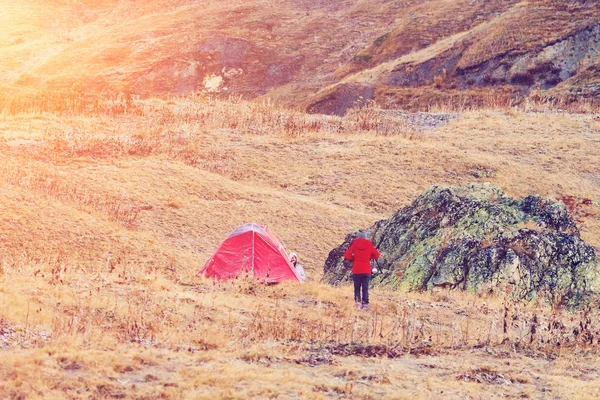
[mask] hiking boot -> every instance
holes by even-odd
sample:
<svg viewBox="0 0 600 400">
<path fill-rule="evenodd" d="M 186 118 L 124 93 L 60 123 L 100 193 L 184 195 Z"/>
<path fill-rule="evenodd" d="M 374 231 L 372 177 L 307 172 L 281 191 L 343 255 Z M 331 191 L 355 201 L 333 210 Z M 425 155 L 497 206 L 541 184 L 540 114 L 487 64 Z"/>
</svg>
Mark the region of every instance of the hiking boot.
<svg viewBox="0 0 600 400">
<path fill-rule="evenodd" d="M 362 304 L 362 307 L 361 307 L 363 311 L 368 311 L 369 306 L 368 303 L 366 303 Z"/>
</svg>

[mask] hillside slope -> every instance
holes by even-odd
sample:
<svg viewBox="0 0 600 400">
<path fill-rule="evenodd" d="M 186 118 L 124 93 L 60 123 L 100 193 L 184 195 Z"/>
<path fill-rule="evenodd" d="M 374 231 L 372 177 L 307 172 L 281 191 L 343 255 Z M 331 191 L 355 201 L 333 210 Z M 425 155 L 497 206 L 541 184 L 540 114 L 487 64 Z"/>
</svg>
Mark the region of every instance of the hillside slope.
<svg viewBox="0 0 600 400">
<path fill-rule="evenodd" d="M 265 397 L 362 398 L 404 396 L 495 398 L 534 397 L 550 391 L 558 398 L 595 397 L 599 391 L 597 313 L 570 314 L 538 304 L 504 304 L 502 297 L 479 297 L 443 292 L 427 295 L 373 289 L 371 312 L 354 311 L 350 286 L 335 288 L 319 282 L 328 252 L 343 241 L 346 234 L 388 217 L 433 184 L 463 185 L 473 182 L 490 182 L 517 196 L 535 193 L 563 200 L 580 226 L 582 238 L 600 250 L 599 121 L 590 115 L 530 114 L 515 112 L 482 112 L 463 114 L 434 130 L 418 131 L 400 115 L 389 114 L 386 121 L 363 113 L 343 118 L 293 113 L 254 103 L 194 100 L 134 102 L 135 112 L 124 114 L 71 115 L 43 113 L 0 115 L 0 326 L 0 397 L 106 398 Z M 289 250 L 297 252 L 311 279 L 306 284 L 265 286 L 246 281 L 219 283 L 196 277 L 197 271 L 233 228 L 249 221 L 267 224 Z"/>
<path fill-rule="evenodd" d="M 525 95 L 535 89 L 552 89 L 549 95 L 591 97 L 599 94 L 594 72 L 599 63 L 600 9 L 596 2 L 530 1 L 437 0 L 415 1 L 302 1 L 266 2 L 255 0 L 245 2 L 158 0 L 140 3 L 111 0 L 84 3 L 23 0 L 18 6 L 5 0 L 0 18 L 5 21 L 0 40 L 0 85 L 6 88 L 33 91 L 72 88 L 88 93 L 127 91 L 144 96 L 187 93 L 202 91 L 253 98 L 263 96 L 285 105 L 306 108 L 314 112 L 341 114 L 358 102 L 373 100 L 385 106 L 421 109 L 462 96 L 470 104 L 481 104 L 491 97 L 504 101 Z"/>
<path fill-rule="evenodd" d="M 61 21 L 49 27 L 46 20 L 33 19 L 32 28 L 40 32 L 34 39 L 23 29 L 7 32 L 10 41 L 1 50 L 6 60 L 19 59 L 16 63 L 2 64 L 2 70 L 11 73 L 3 84 L 29 88 L 69 87 L 75 82 L 88 91 L 111 90 L 129 90 L 139 94 L 179 94 L 204 89 L 208 79 L 214 74 L 225 81 L 214 89 L 237 95 L 255 97 L 286 84 L 298 82 L 304 93 L 351 56 L 354 49 L 364 46 L 393 20 L 395 14 L 389 11 L 399 7 L 382 1 L 368 3 L 345 1 L 324 2 L 314 1 L 290 1 L 265 4 L 261 1 L 234 2 L 212 1 L 154 1 L 139 3 L 111 1 L 93 3 L 96 7 L 89 8 L 67 2 L 60 8 L 52 2 L 25 1 L 22 11 L 13 6 L 6 8 L 6 17 L 14 20 L 13 25 L 29 24 L 29 14 L 61 14 L 65 9 L 83 14 L 72 22 Z M 38 43 L 53 53 L 47 57 L 35 57 L 27 62 L 18 56 L 26 50 L 30 57 L 39 52 Z"/>
<path fill-rule="evenodd" d="M 139 103 L 139 114 L 109 116 L 3 116 L 0 127 L 2 134 L 0 176 L 12 200 L 13 212 L 3 212 L 5 234 L 3 246 L 13 257 L 56 249 L 77 259 L 88 257 L 99 261 L 109 251 L 126 259 L 146 260 L 146 242 L 161 255 L 159 266 L 169 257 L 186 260 L 186 273 L 191 274 L 225 236 L 239 224 L 251 221 L 268 224 L 289 248 L 308 258 L 308 272 L 318 276 L 327 253 L 345 234 L 392 214 L 433 184 L 461 185 L 486 180 L 519 197 L 534 193 L 555 198 L 595 199 L 600 188 L 597 137 L 599 122 L 591 116 L 545 115 L 543 123 L 536 114 L 469 113 L 434 131 L 417 131 L 400 116 L 388 116 L 389 120 L 374 119 L 371 123 L 357 122 L 370 116 L 340 118 L 288 113 L 248 103 L 205 103 L 188 100 L 175 103 L 159 102 Z M 588 210 L 579 210 L 583 239 L 598 247 L 598 222 Z M 374 136 L 377 125 L 402 126 L 393 136 Z M 121 231 L 123 241 L 99 231 Z M 132 250 L 128 242 L 140 242 L 140 253 Z M 82 238 L 88 237 L 97 249 L 92 252 Z M 44 233 L 44 240 L 24 240 Z M 28 211 L 24 218 L 18 207 Z"/>
<path fill-rule="evenodd" d="M 410 21 L 400 23 L 395 29 L 380 37 L 335 73 L 342 81 L 324 89 L 311 100 L 308 108 L 314 112 L 342 113 L 360 97 L 361 102 L 372 99 L 389 107 L 400 106 L 424 109 L 433 104 L 454 99 L 461 93 L 470 105 L 482 104 L 492 96 L 507 103 L 511 98 L 528 94 L 533 90 L 545 92 L 550 89 L 553 96 L 568 95 L 592 98 L 598 95 L 599 86 L 589 78 L 600 63 L 600 6 L 590 2 L 531 1 L 484 2 L 457 1 L 445 3 L 429 13 L 419 11 L 409 14 Z"/>
</svg>

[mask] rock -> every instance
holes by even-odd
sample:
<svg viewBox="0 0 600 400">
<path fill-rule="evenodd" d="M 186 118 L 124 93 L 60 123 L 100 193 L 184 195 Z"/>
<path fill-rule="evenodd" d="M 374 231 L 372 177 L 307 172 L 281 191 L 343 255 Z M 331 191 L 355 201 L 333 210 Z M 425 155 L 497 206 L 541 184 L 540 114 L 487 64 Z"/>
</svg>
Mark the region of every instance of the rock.
<svg viewBox="0 0 600 400">
<path fill-rule="evenodd" d="M 408 112 L 401 110 L 381 110 L 380 112 L 383 117 L 390 117 L 396 120 L 400 123 L 404 123 L 411 129 L 421 132 L 438 128 L 446 125 L 455 119 L 459 118 L 461 114 L 454 112 Z"/>
<path fill-rule="evenodd" d="M 477 292 L 503 290 L 509 285 L 512 295 L 519 299 L 533 299 L 540 294 L 553 301 L 566 301 L 575 306 L 600 287 L 600 266 L 594 250 L 581 239 L 577 227 L 568 214 L 567 208 L 560 202 L 535 196 L 517 199 L 506 196 L 501 189 L 485 184 L 460 187 L 446 187 L 434 186 L 420 196 L 410 205 L 398 211 L 388 220 L 379 221 L 365 231 L 382 254 L 377 267 L 383 271 L 373 278 L 373 284 L 413 290 L 430 290 L 436 286 Z M 350 278 L 351 264 L 343 262 L 343 254 L 358 233 L 354 232 L 348 235 L 342 245 L 330 252 L 324 267 L 324 280 L 336 285 Z"/>
<path fill-rule="evenodd" d="M 332 91 L 320 99 L 308 106 L 307 112 L 312 114 L 316 113 L 342 116 L 346 114 L 349 109 L 366 105 L 371 100 L 374 98 L 375 92 L 373 87 L 367 85 L 357 84 L 339 84 Z"/>
</svg>

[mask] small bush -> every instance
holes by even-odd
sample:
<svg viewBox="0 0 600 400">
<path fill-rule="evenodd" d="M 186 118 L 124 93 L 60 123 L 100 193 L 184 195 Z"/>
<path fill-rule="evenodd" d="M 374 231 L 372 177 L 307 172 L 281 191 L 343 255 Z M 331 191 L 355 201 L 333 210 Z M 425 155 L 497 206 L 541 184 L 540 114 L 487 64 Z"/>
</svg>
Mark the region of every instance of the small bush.
<svg viewBox="0 0 600 400">
<path fill-rule="evenodd" d="M 517 85 L 526 86 L 530 86 L 534 84 L 535 82 L 534 77 L 528 72 L 525 72 L 521 73 L 517 73 L 512 76 L 510 80 L 511 83 Z"/>
</svg>

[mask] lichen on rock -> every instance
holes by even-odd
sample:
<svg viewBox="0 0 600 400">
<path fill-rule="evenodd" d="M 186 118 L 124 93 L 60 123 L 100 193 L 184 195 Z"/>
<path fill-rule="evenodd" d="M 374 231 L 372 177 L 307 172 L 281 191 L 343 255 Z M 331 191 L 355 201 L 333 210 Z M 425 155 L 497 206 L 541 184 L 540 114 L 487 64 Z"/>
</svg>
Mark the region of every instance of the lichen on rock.
<svg viewBox="0 0 600 400">
<path fill-rule="evenodd" d="M 578 228 L 568 214 L 567 208 L 561 202 L 532 195 L 522 199 L 512 199 L 500 189 L 484 183 L 460 187 L 448 187 L 434 186 L 420 196 L 410 205 L 398 211 L 388 220 L 379 221 L 365 231 L 382 254 L 378 263 L 383 272 L 373 277 L 373 284 L 413 290 L 430 290 L 438 286 L 475 292 L 504 290 L 509 286 L 512 296 L 521 299 L 532 299 L 542 295 L 552 301 L 560 301 L 576 305 L 600 288 L 600 266 L 594 250 L 581 239 Z M 354 232 L 348 235 L 342 245 L 330 252 L 324 268 L 324 279 L 333 285 L 349 279 L 352 266 L 343 262 L 343 253 L 358 233 Z"/>
</svg>

